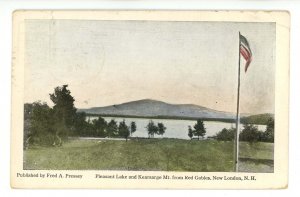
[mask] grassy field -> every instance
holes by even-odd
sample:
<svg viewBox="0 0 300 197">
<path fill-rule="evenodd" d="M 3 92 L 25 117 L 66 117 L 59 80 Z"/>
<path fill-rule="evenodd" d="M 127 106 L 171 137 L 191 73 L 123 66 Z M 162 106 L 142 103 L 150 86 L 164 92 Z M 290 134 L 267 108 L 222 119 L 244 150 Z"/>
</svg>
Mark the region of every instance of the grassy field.
<svg viewBox="0 0 300 197">
<path fill-rule="evenodd" d="M 72 140 L 66 143 L 61 147 L 32 147 L 24 152 L 24 169 L 50 170 L 127 170 L 168 171 L 201 171 L 205 172 L 210 171 L 233 171 L 233 142 L 226 142 L 211 140 L 207 140 L 199 141 L 195 140 L 165 139 L 135 139 L 127 141 L 97 140 Z M 241 142 L 240 147 L 241 166 L 244 171 L 271 171 L 273 155 L 273 144 L 267 143 L 249 143 Z"/>
<path fill-rule="evenodd" d="M 246 172 L 263 172 L 270 173 L 274 171 L 274 145 L 273 143 L 269 143 L 259 142 L 253 143 L 241 142 L 240 145 L 240 149 L 239 160 L 240 162 L 239 171 Z"/>
</svg>

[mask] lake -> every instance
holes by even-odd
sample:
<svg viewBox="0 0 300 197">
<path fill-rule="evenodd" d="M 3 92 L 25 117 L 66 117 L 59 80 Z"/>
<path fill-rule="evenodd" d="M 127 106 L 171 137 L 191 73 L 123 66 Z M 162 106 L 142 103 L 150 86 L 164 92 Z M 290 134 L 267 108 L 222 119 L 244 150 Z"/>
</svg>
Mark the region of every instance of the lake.
<svg viewBox="0 0 300 197">
<path fill-rule="evenodd" d="M 159 123 L 159 122 L 163 123 L 166 128 L 167 128 L 163 137 L 167 138 L 190 139 L 188 136 L 188 126 L 192 127 L 196 124 L 196 120 L 184 120 L 164 119 L 151 119 L 155 124 Z M 124 120 L 125 120 L 126 124 L 130 125 L 131 122 L 135 122 L 137 127 L 137 131 L 132 134 L 132 137 L 148 137 L 148 132 L 146 128 L 147 124 L 148 124 L 150 119 L 141 118 L 133 118 L 113 117 L 103 117 L 107 122 L 111 121 L 113 119 L 119 123 L 120 122 Z M 204 121 L 204 125 L 206 129 L 206 133 L 205 138 L 213 136 L 224 128 L 228 129 L 232 127 L 236 127 L 234 123 L 230 123 L 214 121 Z M 266 127 L 266 125 L 256 125 L 260 131 L 265 131 Z M 99 117 L 91 116 L 89 117 L 91 121 Z M 156 138 L 160 138 L 162 136 L 156 135 L 155 136 Z"/>
</svg>

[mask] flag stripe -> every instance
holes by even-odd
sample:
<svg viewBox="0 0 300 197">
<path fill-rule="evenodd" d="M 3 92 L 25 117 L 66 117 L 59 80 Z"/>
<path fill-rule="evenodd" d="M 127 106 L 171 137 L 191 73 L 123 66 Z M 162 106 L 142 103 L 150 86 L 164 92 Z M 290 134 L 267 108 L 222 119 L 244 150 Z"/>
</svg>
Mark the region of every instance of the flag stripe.
<svg viewBox="0 0 300 197">
<path fill-rule="evenodd" d="M 247 62 L 248 60 L 251 56 L 250 52 L 245 48 L 243 47 L 245 46 L 241 46 L 241 50 L 240 48 L 241 53 L 245 59 Z"/>
<path fill-rule="evenodd" d="M 246 60 L 250 57 L 248 57 L 246 52 L 242 49 L 240 49 L 240 52 L 246 61 L 248 61 Z"/>
<path fill-rule="evenodd" d="M 250 49 L 249 46 L 248 46 L 243 43 L 241 43 L 241 47 L 242 45 L 247 51 L 248 49 L 248 51 L 251 55 L 252 53 Z"/>
<path fill-rule="evenodd" d="M 245 72 L 247 72 L 247 70 L 252 60 L 253 59 L 249 59 L 246 63 L 245 68 Z"/>
<path fill-rule="evenodd" d="M 245 68 L 245 72 L 246 72 L 252 60 L 252 52 L 250 48 L 250 46 L 247 40 L 244 36 L 240 34 L 240 53 L 246 61 Z"/>
</svg>

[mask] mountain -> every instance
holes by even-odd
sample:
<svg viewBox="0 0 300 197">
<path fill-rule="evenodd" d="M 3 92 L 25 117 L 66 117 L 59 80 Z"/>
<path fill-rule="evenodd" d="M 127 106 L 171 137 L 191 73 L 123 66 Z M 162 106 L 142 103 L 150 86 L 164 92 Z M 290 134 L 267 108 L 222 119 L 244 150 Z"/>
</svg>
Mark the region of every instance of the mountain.
<svg viewBox="0 0 300 197">
<path fill-rule="evenodd" d="M 246 117 L 242 117 L 240 121 L 242 122 L 240 123 L 249 124 L 257 124 L 266 125 L 268 123 L 269 119 L 273 118 L 274 120 L 274 114 L 266 113 L 265 114 L 251 115 Z"/>
<path fill-rule="evenodd" d="M 125 103 L 121 104 L 103 107 L 95 107 L 87 109 L 79 109 L 78 112 L 85 112 L 88 114 L 107 116 L 119 116 L 140 117 L 163 118 L 186 119 L 195 119 L 199 118 L 206 119 L 217 119 L 232 120 L 235 118 L 235 114 L 233 113 L 219 111 L 196 105 L 190 104 L 171 104 L 160 101 L 148 99 L 142 99 L 144 100 L 139 100 Z"/>
</svg>

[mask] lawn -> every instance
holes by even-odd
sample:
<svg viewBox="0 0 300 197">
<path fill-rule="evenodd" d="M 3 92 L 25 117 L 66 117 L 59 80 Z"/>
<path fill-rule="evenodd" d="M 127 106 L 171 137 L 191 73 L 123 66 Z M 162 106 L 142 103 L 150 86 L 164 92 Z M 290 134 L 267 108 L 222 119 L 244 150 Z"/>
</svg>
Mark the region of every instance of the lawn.
<svg viewBox="0 0 300 197">
<path fill-rule="evenodd" d="M 255 143 L 241 142 L 240 145 L 239 163 L 240 163 L 239 171 L 248 172 L 261 172 L 270 173 L 274 171 L 274 144 L 272 143 L 257 142 Z"/>
<path fill-rule="evenodd" d="M 127 141 L 99 140 L 71 140 L 63 144 L 63 147 L 32 147 L 24 152 L 24 169 L 45 170 L 133 170 L 137 171 L 141 170 L 154 171 L 200 171 L 204 172 L 215 171 L 233 171 L 233 142 L 226 142 L 211 140 L 195 140 L 165 139 L 134 139 Z M 261 171 L 257 168 L 262 168 L 260 161 L 272 161 L 273 157 L 273 144 L 267 143 L 248 143 L 242 142 L 240 145 L 240 157 L 245 160 L 241 162 L 248 165 L 243 169 L 246 171 Z"/>
</svg>

